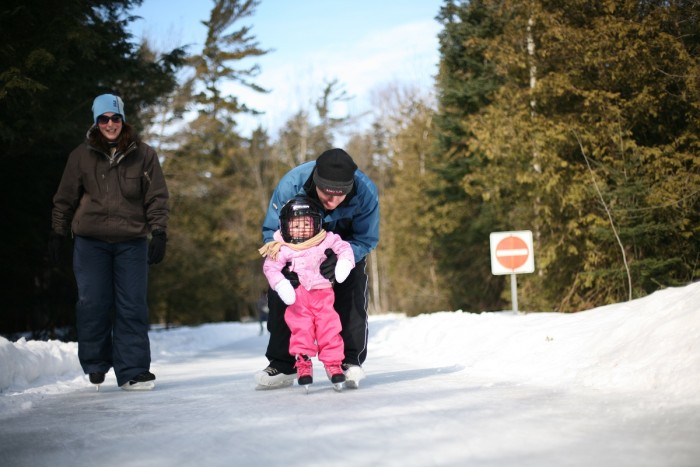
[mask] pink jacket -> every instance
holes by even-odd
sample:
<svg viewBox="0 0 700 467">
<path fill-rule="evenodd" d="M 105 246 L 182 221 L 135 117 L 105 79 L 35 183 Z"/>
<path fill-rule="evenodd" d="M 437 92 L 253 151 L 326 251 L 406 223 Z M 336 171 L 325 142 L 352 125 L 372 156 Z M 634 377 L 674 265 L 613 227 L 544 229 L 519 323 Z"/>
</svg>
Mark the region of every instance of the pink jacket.
<svg viewBox="0 0 700 467">
<path fill-rule="evenodd" d="M 285 246 L 281 247 L 276 260 L 272 260 L 269 256 L 264 260 L 263 271 L 270 285 L 274 289 L 284 277 L 281 271 L 287 262 L 291 263 L 290 269 L 298 274 L 300 283 L 306 290 L 329 288 L 333 285 L 319 273 L 320 264 L 326 259 L 325 250 L 329 248 L 335 252 L 339 259 L 349 260 L 354 265 L 354 256 L 351 246 L 338 235 L 328 231 L 325 238 L 320 244 L 305 250 L 297 251 Z M 281 233 L 278 229 L 273 236 L 274 240 L 283 241 Z"/>
</svg>

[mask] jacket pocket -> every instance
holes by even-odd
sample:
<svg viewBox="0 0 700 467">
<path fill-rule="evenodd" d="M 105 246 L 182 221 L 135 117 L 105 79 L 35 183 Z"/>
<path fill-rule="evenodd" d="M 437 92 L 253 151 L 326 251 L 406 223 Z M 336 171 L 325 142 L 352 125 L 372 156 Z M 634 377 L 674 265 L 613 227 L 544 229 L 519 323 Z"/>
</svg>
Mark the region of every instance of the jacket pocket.
<svg viewBox="0 0 700 467">
<path fill-rule="evenodd" d="M 135 164 L 131 166 L 123 167 L 119 179 L 120 186 L 122 195 L 127 199 L 132 200 L 138 200 L 143 198 L 144 190 L 144 185 L 146 182 L 144 179 L 144 174 L 140 166 Z"/>
<path fill-rule="evenodd" d="M 142 198 L 142 182 L 141 177 L 125 177 L 120 180 L 121 184 L 121 188 L 123 196 L 128 199 L 135 200 Z"/>
</svg>

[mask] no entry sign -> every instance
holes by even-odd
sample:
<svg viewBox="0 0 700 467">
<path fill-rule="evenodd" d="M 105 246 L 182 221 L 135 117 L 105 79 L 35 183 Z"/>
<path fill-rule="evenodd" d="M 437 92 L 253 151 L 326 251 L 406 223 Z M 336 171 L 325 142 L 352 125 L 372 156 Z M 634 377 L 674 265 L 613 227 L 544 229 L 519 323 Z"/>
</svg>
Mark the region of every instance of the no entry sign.
<svg viewBox="0 0 700 467">
<path fill-rule="evenodd" d="M 532 235 L 532 231 L 514 231 L 512 232 L 495 232 L 490 234 L 491 261 L 492 275 L 498 275 L 528 273 L 534 272 L 534 259 Z"/>
</svg>

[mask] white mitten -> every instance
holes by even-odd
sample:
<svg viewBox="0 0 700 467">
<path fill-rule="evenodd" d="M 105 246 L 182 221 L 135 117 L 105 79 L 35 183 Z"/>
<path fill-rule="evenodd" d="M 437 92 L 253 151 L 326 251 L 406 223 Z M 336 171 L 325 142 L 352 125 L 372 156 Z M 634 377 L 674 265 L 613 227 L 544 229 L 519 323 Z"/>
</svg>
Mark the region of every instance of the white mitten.
<svg viewBox="0 0 700 467">
<path fill-rule="evenodd" d="M 290 305 L 294 303 L 296 299 L 295 291 L 289 280 L 283 279 L 276 285 L 274 290 L 276 291 L 281 299 L 285 304 Z"/>
<path fill-rule="evenodd" d="M 346 280 L 354 265 L 352 262 L 346 259 L 339 259 L 336 264 L 335 271 L 335 276 L 336 282 L 341 283 Z"/>
</svg>

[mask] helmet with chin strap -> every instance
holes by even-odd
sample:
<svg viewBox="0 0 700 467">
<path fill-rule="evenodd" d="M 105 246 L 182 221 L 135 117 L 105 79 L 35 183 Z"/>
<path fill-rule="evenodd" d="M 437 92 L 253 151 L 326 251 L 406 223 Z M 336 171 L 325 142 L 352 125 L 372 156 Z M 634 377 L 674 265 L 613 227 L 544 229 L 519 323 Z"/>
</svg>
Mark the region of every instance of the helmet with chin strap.
<svg viewBox="0 0 700 467">
<path fill-rule="evenodd" d="M 281 236 L 285 242 L 294 244 L 301 243 L 315 236 L 321 231 L 322 221 L 322 209 L 319 203 L 309 197 L 298 195 L 288 201 L 282 208 L 279 215 Z M 307 229 L 293 233 L 290 229 L 290 225 L 294 219 L 302 218 L 309 217 L 311 222 Z"/>
</svg>

